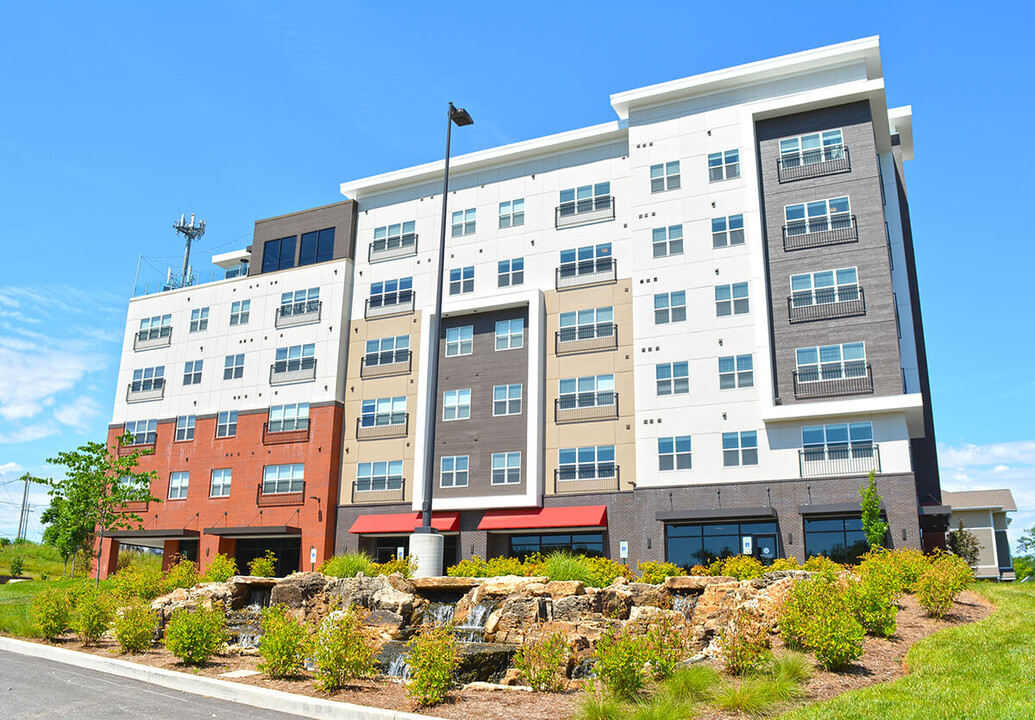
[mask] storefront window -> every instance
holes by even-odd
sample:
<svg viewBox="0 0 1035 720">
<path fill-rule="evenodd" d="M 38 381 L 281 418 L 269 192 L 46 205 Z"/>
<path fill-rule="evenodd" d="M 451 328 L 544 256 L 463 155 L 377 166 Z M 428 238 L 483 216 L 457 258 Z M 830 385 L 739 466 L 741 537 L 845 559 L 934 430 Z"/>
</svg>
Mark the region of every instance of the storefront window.
<svg viewBox="0 0 1035 720">
<path fill-rule="evenodd" d="M 776 557 L 777 522 L 734 522 L 718 524 L 671 524 L 666 526 L 666 560 L 688 569 L 696 565 L 707 565 L 716 559 L 741 554 L 745 548 L 745 539 L 749 539 L 749 554 L 756 556 L 764 562 L 771 562 Z"/>
<path fill-rule="evenodd" d="M 806 556 L 824 555 L 839 563 L 854 563 L 869 549 L 861 518 L 857 517 L 815 518 L 804 518 Z"/>
<path fill-rule="evenodd" d="M 578 554 L 590 556 L 604 556 L 604 533 L 563 533 L 559 534 L 511 535 L 510 540 L 510 556 L 523 559 L 528 556 L 537 552 L 545 555 L 557 551 L 567 551 Z"/>
</svg>

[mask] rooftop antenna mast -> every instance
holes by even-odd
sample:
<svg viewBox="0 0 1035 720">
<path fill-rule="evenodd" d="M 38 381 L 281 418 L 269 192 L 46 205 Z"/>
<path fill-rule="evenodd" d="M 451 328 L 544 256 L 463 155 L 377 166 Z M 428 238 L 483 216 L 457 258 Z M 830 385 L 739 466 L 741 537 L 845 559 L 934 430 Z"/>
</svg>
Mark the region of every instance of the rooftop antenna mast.
<svg viewBox="0 0 1035 720">
<path fill-rule="evenodd" d="M 188 223 L 183 213 L 178 222 L 174 223 L 173 227 L 175 231 L 185 236 L 186 240 L 186 246 L 182 273 L 180 287 L 185 287 L 191 284 L 190 265 L 190 254 L 192 242 L 204 235 L 206 227 L 206 220 L 201 220 L 196 223 L 193 212 Z"/>
</svg>

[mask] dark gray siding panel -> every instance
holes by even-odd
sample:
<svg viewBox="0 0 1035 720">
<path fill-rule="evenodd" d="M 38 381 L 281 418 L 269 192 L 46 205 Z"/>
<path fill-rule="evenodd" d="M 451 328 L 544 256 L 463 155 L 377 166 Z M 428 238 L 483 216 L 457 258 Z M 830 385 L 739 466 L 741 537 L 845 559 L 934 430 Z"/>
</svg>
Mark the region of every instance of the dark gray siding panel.
<svg viewBox="0 0 1035 720">
<path fill-rule="evenodd" d="M 261 275 L 264 248 L 267 241 L 290 236 L 300 237 L 302 233 L 335 227 L 335 242 L 333 259 L 354 258 L 355 234 L 357 211 L 357 203 L 351 200 L 262 220 L 256 221 L 254 231 L 249 275 Z M 301 244 L 299 239 L 295 247 L 295 265 L 296 267 Z"/>
</svg>

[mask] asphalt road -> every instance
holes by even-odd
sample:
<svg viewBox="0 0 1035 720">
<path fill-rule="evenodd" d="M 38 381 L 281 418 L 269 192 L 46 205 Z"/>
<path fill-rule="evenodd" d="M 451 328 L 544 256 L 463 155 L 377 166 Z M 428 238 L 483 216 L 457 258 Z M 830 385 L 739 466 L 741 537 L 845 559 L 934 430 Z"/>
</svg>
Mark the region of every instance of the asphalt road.
<svg viewBox="0 0 1035 720">
<path fill-rule="evenodd" d="M 298 716 L 279 713 L 181 692 L 57 662 L 0 651 L 0 718 L 15 720 L 26 718 L 59 718 L 63 720 L 105 720 L 117 718 L 145 718 L 149 720 L 174 720 L 202 718 L 215 718 L 261 720 L 298 720 Z"/>
</svg>

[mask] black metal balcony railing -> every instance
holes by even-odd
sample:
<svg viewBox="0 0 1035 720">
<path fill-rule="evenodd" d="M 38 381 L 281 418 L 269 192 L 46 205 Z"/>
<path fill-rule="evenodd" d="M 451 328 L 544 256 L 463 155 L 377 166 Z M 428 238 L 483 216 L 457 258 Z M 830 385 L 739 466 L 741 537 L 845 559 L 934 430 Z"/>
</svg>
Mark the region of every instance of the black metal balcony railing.
<svg viewBox="0 0 1035 720">
<path fill-rule="evenodd" d="M 617 336 L 617 325 L 613 323 L 600 323 L 598 324 L 563 328 L 555 333 L 555 354 L 559 356 L 590 352 L 616 350 L 618 345 Z"/>
<path fill-rule="evenodd" d="M 292 483 L 288 490 L 279 492 L 275 490 L 275 483 L 260 483 L 257 487 L 256 503 L 258 507 L 303 505 L 305 500 L 305 483 L 303 480 L 298 488 L 299 483 Z"/>
<path fill-rule="evenodd" d="M 275 319 L 275 327 L 280 328 L 306 324 L 320 321 L 323 302 L 319 300 L 312 300 L 282 305 L 277 309 Z"/>
<path fill-rule="evenodd" d="M 352 504 L 379 503 L 388 503 L 403 502 L 405 498 L 405 478 L 392 478 L 375 481 L 367 479 L 354 481 L 352 487 Z"/>
<path fill-rule="evenodd" d="M 555 228 L 560 229 L 613 220 L 615 219 L 615 205 L 613 196 L 609 195 L 562 203 L 555 210 Z"/>
<path fill-rule="evenodd" d="M 555 422 L 559 424 L 596 421 L 603 420 L 612 420 L 618 418 L 618 393 L 613 391 L 595 391 L 562 396 L 555 400 Z"/>
<path fill-rule="evenodd" d="M 162 399 L 164 397 L 165 381 L 162 377 L 149 380 L 131 382 L 127 388 L 127 396 L 126 401 L 129 403 L 142 402 Z"/>
<path fill-rule="evenodd" d="M 365 302 L 365 308 L 364 315 L 365 319 L 391 316 L 412 313 L 415 308 L 415 293 L 411 291 L 405 291 L 389 296 L 379 296 L 375 298 L 368 298 Z"/>
<path fill-rule="evenodd" d="M 793 372 L 794 395 L 796 399 L 804 399 L 873 393 L 874 389 L 871 363 L 866 363 L 864 369 L 861 362 L 846 362 L 833 368 L 829 367 L 800 369 Z"/>
<path fill-rule="evenodd" d="M 165 347 L 171 345 L 172 326 L 162 326 L 164 327 L 145 329 L 138 331 L 134 337 L 134 351 L 138 351 L 161 347 Z"/>
<path fill-rule="evenodd" d="M 800 476 L 804 478 L 813 477 L 856 475 L 867 475 L 870 471 L 881 472 L 879 446 L 871 443 L 846 446 L 828 446 L 803 449 L 799 451 Z"/>
<path fill-rule="evenodd" d="M 854 285 L 854 287 L 812 291 L 805 293 L 797 293 L 787 297 L 789 322 L 793 323 L 808 322 L 818 320 L 841 318 L 862 315 L 866 313 L 865 300 L 863 288 Z"/>
<path fill-rule="evenodd" d="M 408 234 L 397 238 L 373 241 L 368 247 L 368 262 L 377 262 L 411 256 L 417 254 L 417 234 Z"/>
<path fill-rule="evenodd" d="M 617 263 L 613 257 L 607 257 L 562 264 L 555 270 L 555 286 L 558 291 L 571 289 L 584 286 L 613 283 L 617 283 Z"/>
<path fill-rule="evenodd" d="M 357 440 L 368 440 L 407 437 L 409 413 L 387 413 L 382 415 L 369 416 L 357 418 L 356 435 Z"/>
<path fill-rule="evenodd" d="M 143 501 L 124 502 L 121 507 L 121 512 L 142 513 L 146 513 L 149 508 L 149 502 Z"/>
<path fill-rule="evenodd" d="M 849 148 L 843 145 L 814 149 L 797 153 L 781 155 L 777 160 L 778 182 L 782 183 L 840 173 L 849 172 L 851 168 Z"/>
<path fill-rule="evenodd" d="M 412 366 L 412 352 L 408 350 L 398 350 L 366 355 L 361 358 L 360 377 L 364 379 L 376 377 L 404 374 L 411 372 Z"/>
<path fill-rule="evenodd" d="M 146 439 L 140 442 L 136 437 L 129 445 L 118 444 L 117 451 L 117 456 L 127 456 L 137 452 L 148 454 L 153 454 L 156 448 L 157 433 L 147 433 Z"/>
<path fill-rule="evenodd" d="M 849 216 L 836 216 L 828 218 L 796 221 L 783 226 L 783 243 L 785 251 L 790 251 L 858 242 L 858 229 L 855 215 Z"/>
<path fill-rule="evenodd" d="M 310 437 L 310 427 L 308 419 L 297 420 L 290 429 L 283 429 L 283 424 L 274 422 L 274 427 L 278 429 L 270 430 L 270 423 L 265 423 L 263 427 L 263 433 L 262 440 L 264 445 L 280 444 L 302 442 L 307 442 Z M 280 425 L 279 429 L 276 425 Z"/>
<path fill-rule="evenodd" d="M 574 494 L 606 492 L 617 492 L 620 488 L 620 468 L 616 465 L 597 465 L 593 466 L 569 466 L 556 469 L 554 475 L 554 494 Z"/>
<path fill-rule="evenodd" d="M 277 385 L 316 380 L 316 358 L 312 357 L 277 361 L 271 365 L 269 381 L 270 385 Z"/>
</svg>

